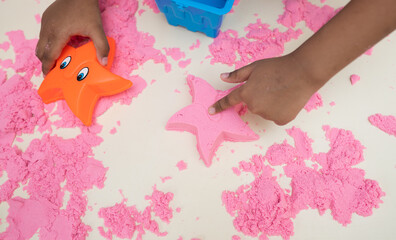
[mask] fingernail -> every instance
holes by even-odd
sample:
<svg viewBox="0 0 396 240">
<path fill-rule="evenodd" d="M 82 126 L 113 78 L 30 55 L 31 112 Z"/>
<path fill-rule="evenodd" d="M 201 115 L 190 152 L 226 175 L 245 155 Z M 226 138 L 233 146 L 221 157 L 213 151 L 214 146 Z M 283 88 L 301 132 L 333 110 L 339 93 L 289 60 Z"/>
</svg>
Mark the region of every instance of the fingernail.
<svg viewBox="0 0 396 240">
<path fill-rule="evenodd" d="M 214 107 L 210 107 L 208 110 L 208 111 L 210 115 L 214 115 L 216 112 Z"/>
<path fill-rule="evenodd" d="M 230 73 L 223 73 L 219 76 L 223 79 L 227 79 L 229 77 Z"/>
<path fill-rule="evenodd" d="M 108 62 L 108 57 L 103 57 L 101 61 L 101 64 L 104 66 L 106 66 Z"/>
</svg>

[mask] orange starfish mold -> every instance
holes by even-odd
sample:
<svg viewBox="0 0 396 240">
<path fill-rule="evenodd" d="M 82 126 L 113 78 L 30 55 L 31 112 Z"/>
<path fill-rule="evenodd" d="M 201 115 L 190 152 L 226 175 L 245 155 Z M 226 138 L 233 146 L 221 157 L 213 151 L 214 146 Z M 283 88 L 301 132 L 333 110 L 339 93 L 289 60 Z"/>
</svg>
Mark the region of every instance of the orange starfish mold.
<svg viewBox="0 0 396 240">
<path fill-rule="evenodd" d="M 100 97 L 114 95 L 124 91 L 132 86 L 132 82 L 110 72 L 110 69 L 114 58 L 115 50 L 115 43 L 114 39 L 107 37 L 110 48 L 108 58 L 108 62 L 107 66 L 102 66 L 98 61 L 96 55 L 96 50 L 92 41 L 77 48 L 70 46 L 66 46 L 63 50 L 54 67 L 44 79 L 38 91 L 38 93 L 46 104 L 59 100 L 64 99 L 73 113 L 87 126 L 91 125 L 93 112 L 96 104 Z"/>
</svg>

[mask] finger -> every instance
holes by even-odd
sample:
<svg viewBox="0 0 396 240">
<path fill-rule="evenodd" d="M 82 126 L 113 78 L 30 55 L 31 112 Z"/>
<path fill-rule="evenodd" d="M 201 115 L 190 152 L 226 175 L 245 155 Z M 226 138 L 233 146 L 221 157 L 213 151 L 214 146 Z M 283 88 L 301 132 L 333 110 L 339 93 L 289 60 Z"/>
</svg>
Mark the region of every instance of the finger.
<svg viewBox="0 0 396 240">
<path fill-rule="evenodd" d="M 45 76 L 52 69 L 57 59 L 60 55 L 63 49 L 67 43 L 69 39 L 69 37 L 64 35 L 60 35 L 57 37 L 52 37 L 48 38 L 45 42 L 41 43 L 39 47 L 40 49 L 38 54 L 42 54 L 40 55 L 40 59 L 42 63 L 42 70 Z"/>
<path fill-rule="evenodd" d="M 235 89 L 227 95 L 212 105 L 209 109 L 209 114 L 213 115 L 214 114 L 219 113 L 225 110 L 242 102 L 241 94 L 240 93 L 242 89 L 243 86 L 240 87 Z"/>
<path fill-rule="evenodd" d="M 40 37 L 38 42 L 37 43 L 35 51 L 36 56 L 41 62 L 42 58 L 44 52 L 44 48 L 47 41 L 47 38 L 43 37 Z"/>
<path fill-rule="evenodd" d="M 254 67 L 254 63 L 252 63 L 230 73 L 222 73 L 220 76 L 221 79 L 226 82 L 234 83 L 238 83 L 246 81 L 249 77 Z"/>
<path fill-rule="evenodd" d="M 88 36 L 90 37 L 94 44 L 96 49 L 98 61 L 104 66 L 107 65 L 108 60 L 108 56 L 110 48 L 105 34 L 102 26 L 100 24 L 97 28 L 92 28 L 93 30 L 89 32 Z"/>
</svg>

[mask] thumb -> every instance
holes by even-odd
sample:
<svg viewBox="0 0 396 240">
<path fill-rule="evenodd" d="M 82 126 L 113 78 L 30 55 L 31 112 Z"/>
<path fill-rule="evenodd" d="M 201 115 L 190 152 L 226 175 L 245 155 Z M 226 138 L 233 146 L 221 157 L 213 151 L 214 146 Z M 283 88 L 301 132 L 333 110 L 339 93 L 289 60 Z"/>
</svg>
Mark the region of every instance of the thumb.
<svg viewBox="0 0 396 240">
<path fill-rule="evenodd" d="M 238 83 L 246 81 L 249 77 L 254 68 L 254 63 L 252 63 L 234 71 L 229 73 L 222 73 L 220 76 L 221 79 L 226 82 L 233 83 Z"/>
<path fill-rule="evenodd" d="M 242 102 L 241 94 L 240 94 L 242 89 L 244 86 L 243 85 L 239 87 L 230 92 L 230 93 L 212 105 L 208 110 L 209 114 L 213 115 L 217 113 L 221 112 L 225 110 Z"/>
<path fill-rule="evenodd" d="M 93 42 L 97 53 L 97 57 L 99 62 L 104 66 L 107 65 L 108 60 L 108 56 L 110 48 L 105 34 L 103 28 L 99 29 L 97 29 L 93 31 L 89 34 L 89 36 Z"/>
</svg>

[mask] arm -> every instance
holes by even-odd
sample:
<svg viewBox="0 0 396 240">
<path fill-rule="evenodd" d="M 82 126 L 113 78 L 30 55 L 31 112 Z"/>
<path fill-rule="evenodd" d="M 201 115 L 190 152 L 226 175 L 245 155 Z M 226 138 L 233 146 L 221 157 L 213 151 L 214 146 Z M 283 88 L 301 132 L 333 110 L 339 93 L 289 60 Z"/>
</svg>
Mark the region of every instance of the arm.
<svg viewBox="0 0 396 240">
<path fill-rule="evenodd" d="M 98 0 L 57 0 L 49 6 L 43 14 L 39 40 L 36 47 L 36 55 L 42 63 L 42 70 L 44 74 L 47 74 L 51 69 L 62 50 L 72 36 L 77 35 L 88 37 L 92 39 L 97 50 L 97 55 L 99 62 L 106 66 L 107 62 L 107 58 L 109 50 L 109 46 L 103 29 Z"/>
<path fill-rule="evenodd" d="M 251 111 L 266 119 L 271 120 L 280 125 L 286 124 L 294 119 L 313 93 L 322 87 L 333 76 L 377 42 L 396 29 L 396 0 L 352 0 L 340 12 L 309 39 L 291 54 L 282 57 L 257 61 L 231 73 L 222 74 L 221 78 L 225 81 L 234 83 L 246 81 L 244 85 L 236 89 L 228 95 L 214 104 L 208 111 L 212 114 L 217 113 L 241 102 L 245 103 Z"/>
</svg>

